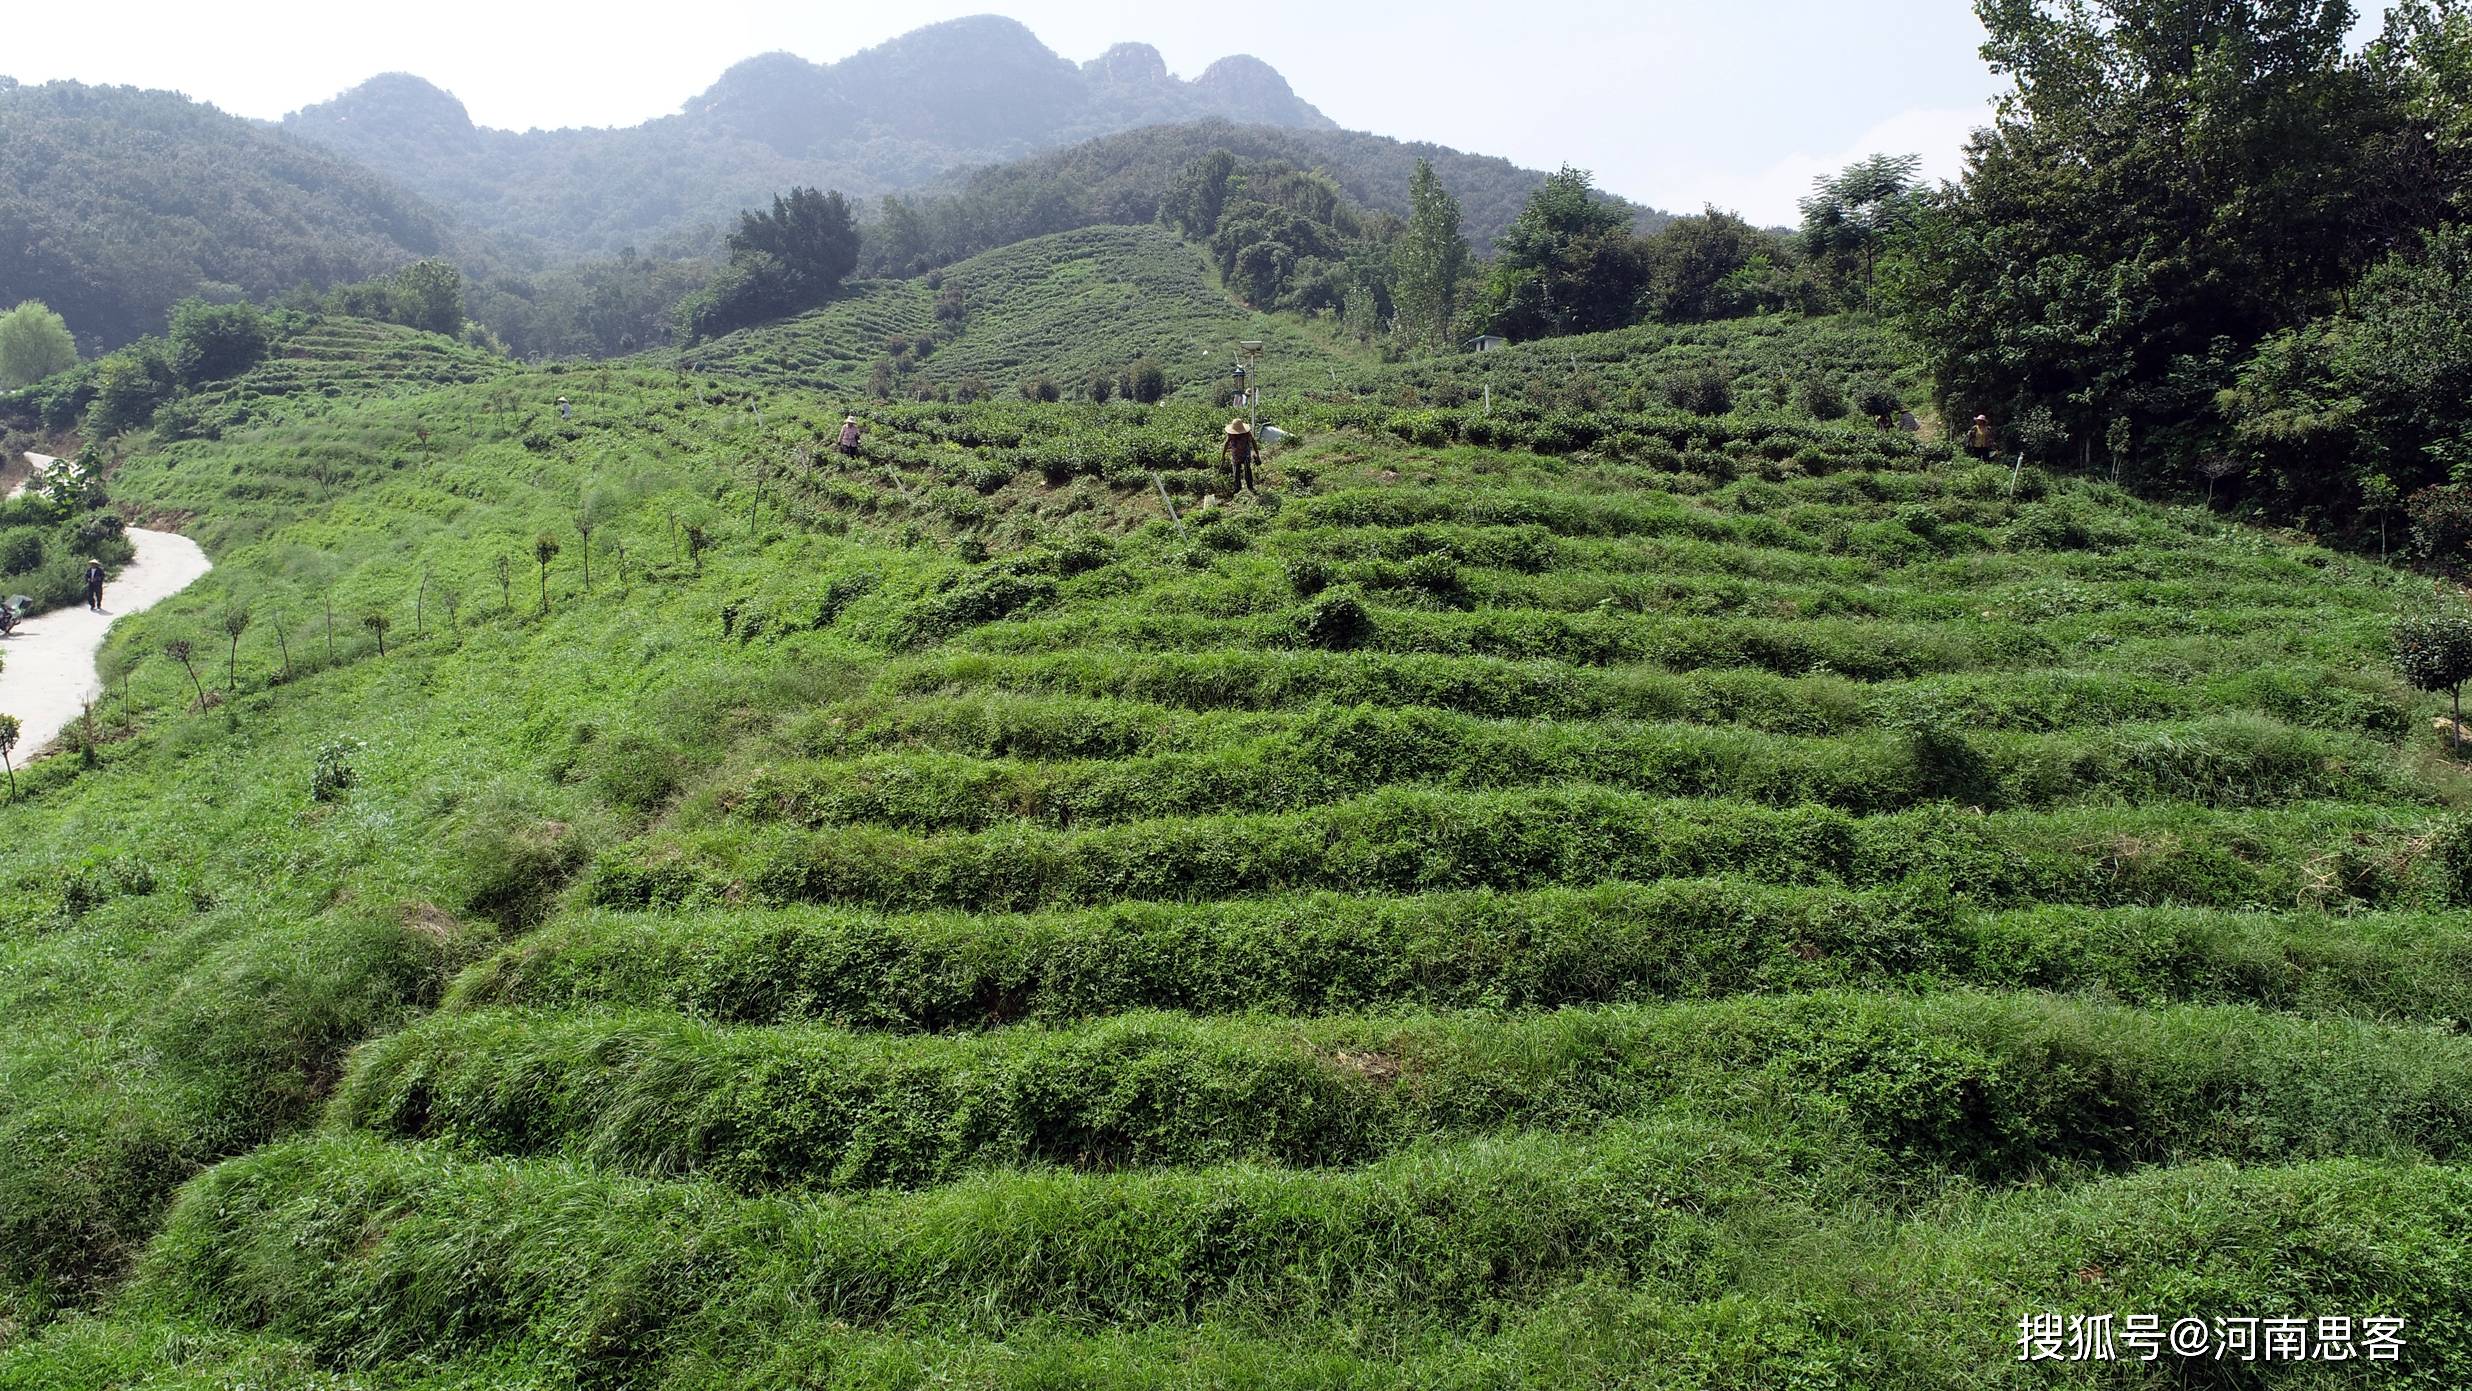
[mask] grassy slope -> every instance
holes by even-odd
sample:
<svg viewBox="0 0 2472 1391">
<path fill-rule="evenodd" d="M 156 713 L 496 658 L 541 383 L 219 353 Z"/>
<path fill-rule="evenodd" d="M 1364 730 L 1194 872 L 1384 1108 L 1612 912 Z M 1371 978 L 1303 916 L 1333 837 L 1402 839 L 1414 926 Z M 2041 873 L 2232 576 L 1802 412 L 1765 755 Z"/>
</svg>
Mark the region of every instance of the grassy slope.
<svg viewBox="0 0 2472 1391">
<path fill-rule="evenodd" d="M 975 376 L 1006 396 L 1028 377 L 1043 375 L 1074 392 L 1095 372 L 1112 375 L 1146 353 L 1168 371 L 1170 391 L 1199 396 L 1222 387 L 1241 339 L 1265 340 L 1265 370 L 1321 385 L 1329 367 L 1349 368 L 1361 355 L 1340 350 L 1333 335 L 1301 326 L 1291 318 L 1253 313 L 1229 299 L 1201 253 L 1160 227 L 1101 226 L 1041 237 L 982 254 L 940 271 L 934 291 L 923 280 L 864 282 L 835 303 L 796 318 L 740 331 L 678 353 L 700 369 L 781 386 L 856 394 L 864 389 L 889 337 L 935 333 L 942 342 L 911 372 L 914 380 L 949 386 Z M 957 331 L 933 317 L 937 295 L 951 285 L 962 289 L 967 312 Z"/>
<path fill-rule="evenodd" d="M 759 1385 L 2040 1385 L 2069 1376 L 2010 1360 L 2025 1311 L 2405 1314 L 2411 1360 L 2332 1384 L 2461 1385 L 2472 1356 L 2449 1317 L 2467 1270 L 2471 849 L 2419 701 L 2382 668 L 2384 621 L 2413 583 L 2358 561 L 2084 485 L 1975 469 L 1870 432 L 1778 418 L 1315 406 L 1268 499 L 1165 521 L 1150 470 L 1187 498 L 1211 486 L 1204 407 L 891 407 L 855 466 L 821 452 L 840 400 L 618 368 L 344 394 L 130 459 L 119 496 L 195 520 L 219 568 L 119 639 L 135 651 L 193 636 L 210 709 L 159 654 L 103 713 L 97 768 L 61 757 L 20 778 L 0 930 L 0 1387 Z M 313 801 L 316 747 L 346 738 L 354 785 Z M 227 695 L 220 618 L 252 609 Z M 586 593 L 576 515 L 597 519 Z"/>
</svg>

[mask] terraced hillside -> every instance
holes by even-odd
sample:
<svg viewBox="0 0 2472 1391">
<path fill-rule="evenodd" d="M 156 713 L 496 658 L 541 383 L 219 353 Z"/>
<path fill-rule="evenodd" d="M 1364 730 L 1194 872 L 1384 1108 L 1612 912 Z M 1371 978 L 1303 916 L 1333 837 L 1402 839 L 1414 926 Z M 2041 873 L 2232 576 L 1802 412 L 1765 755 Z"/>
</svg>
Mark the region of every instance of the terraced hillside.
<svg viewBox="0 0 2472 1391">
<path fill-rule="evenodd" d="M 1197 506 L 1213 418 L 1203 406 L 912 406 L 878 414 L 863 460 L 824 453 L 841 399 L 623 368 L 510 379 L 338 406 L 332 495 L 252 491 L 294 425 L 248 425 L 131 460 L 118 492 L 229 521 L 214 574 L 124 639 L 148 653 L 249 603 L 234 692 L 199 710 L 182 664 L 141 665 L 91 769 L 53 759 L 0 818 L 15 854 L 0 909 L 0 1386 L 2460 1386 L 2472 1372 L 2459 1306 L 2472 1210 L 2472 844 L 2463 777 L 2384 662 L 2390 621 L 2423 582 L 2286 537 L 1784 413 L 1316 405 L 1259 497 Z M 2019 1318 L 2038 1313 L 2404 1319 L 2400 1362 L 2021 1364 Z"/>
<path fill-rule="evenodd" d="M 1919 412 L 1929 396 L 1928 383 L 1877 322 L 1852 315 L 1816 321 L 1793 315 L 1764 315 L 1696 324 L 1643 324 L 1631 328 L 1512 344 L 1492 351 L 1445 353 L 1352 374 L 1347 385 L 1357 394 L 1446 405 L 1478 400 L 1484 388 L 1518 401 L 1558 400 L 1585 406 L 1661 407 L 1668 404 L 1673 384 L 1713 376 L 1745 407 L 1812 411 L 1816 400 L 1838 417 L 1859 414 L 1865 392 L 1884 392 Z"/>
<path fill-rule="evenodd" d="M 1290 318 L 1254 313 L 1229 298 L 1201 254 L 1161 227 L 1102 226 L 1036 238 L 973 257 L 923 279 L 861 283 L 836 303 L 791 319 L 742 330 L 676 354 L 696 370 L 783 387 L 857 394 L 867 388 L 876 361 L 897 353 L 902 387 L 934 383 L 949 388 L 972 378 L 1007 396 L 1030 377 L 1043 376 L 1074 392 L 1094 373 L 1116 374 L 1141 356 L 1151 355 L 1167 373 L 1170 390 L 1198 397 L 1224 387 L 1238 342 L 1255 338 L 1268 344 L 1263 360 L 1282 374 L 1274 389 L 1323 383 L 1329 370 L 1356 360 L 1337 346 L 1336 335 L 1313 333 Z M 939 317 L 938 299 L 957 294 L 960 317 Z M 913 346 L 923 335 L 934 340 L 922 354 Z"/>
<path fill-rule="evenodd" d="M 337 399 L 415 393 L 444 386 L 482 382 L 505 373 L 508 364 L 496 354 L 431 333 L 371 320 L 315 315 L 282 337 L 267 360 L 247 373 L 191 394 L 180 403 L 178 417 L 164 425 L 173 432 L 217 431 L 235 425 L 315 412 Z"/>
</svg>

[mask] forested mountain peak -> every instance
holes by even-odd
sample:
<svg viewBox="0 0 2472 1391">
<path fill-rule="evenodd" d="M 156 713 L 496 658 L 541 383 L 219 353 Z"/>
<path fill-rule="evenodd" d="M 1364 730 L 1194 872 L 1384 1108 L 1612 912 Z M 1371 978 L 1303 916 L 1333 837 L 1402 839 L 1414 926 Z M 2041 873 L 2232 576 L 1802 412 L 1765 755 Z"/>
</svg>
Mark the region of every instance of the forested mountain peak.
<svg viewBox="0 0 2472 1391">
<path fill-rule="evenodd" d="M 1114 45 L 1099 57 L 1083 65 L 1084 74 L 1106 82 L 1133 85 L 1158 85 L 1174 80 L 1168 70 L 1164 58 L 1156 48 L 1146 43 L 1127 42 Z"/>
<path fill-rule="evenodd" d="M 1335 124 L 1297 96 L 1275 68 L 1255 56 L 1240 54 L 1221 58 L 1205 69 L 1192 85 L 1214 109 L 1236 120 L 1256 124 L 1334 128 Z"/>
<path fill-rule="evenodd" d="M 1005 161 L 1142 126 L 1216 118 L 1301 129 L 1337 129 L 1270 65 L 1251 56 L 1222 58 L 1191 81 L 1172 74 L 1158 50 L 1144 43 L 1122 43 L 1084 65 L 1066 60 L 1015 20 L 987 14 L 929 25 L 826 65 L 777 50 L 732 65 L 676 114 L 621 128 L 508 131 L 474 127 L 458 100 L 417 77 L 389 73 L 285 118 L 283 128 L 360 160 L 460 213 L 476 227 L 537 240 L 548 250 L 608 251 L 678 235 L 701 236 L 735 210 L 792 183 L 837 188 L 857 198 L 920 187 L 961 168 Z"/>
<path fill-rule="evenodd" d="M 462 102 L 450 93 L 412 73 L 394 72 L 374 76 L 328 101 L 294 113 L 283 122 L 293 133 L 318 139 L 322 130 L 351 124 L 382 129 L 402 138 L 468 145 L 478 139 L 478 132 Z"/>
<path fill-rule="evenodd" d="M 755 140 L 784 153 L 797 154 L 834 139 L 846 137 L 856 120 L 850 104 L 837 90 L 825 70 L 793 54 L 777 50 L 733 64 L 709 89 L 688 103 L 683 114 Z"/>
</svg>

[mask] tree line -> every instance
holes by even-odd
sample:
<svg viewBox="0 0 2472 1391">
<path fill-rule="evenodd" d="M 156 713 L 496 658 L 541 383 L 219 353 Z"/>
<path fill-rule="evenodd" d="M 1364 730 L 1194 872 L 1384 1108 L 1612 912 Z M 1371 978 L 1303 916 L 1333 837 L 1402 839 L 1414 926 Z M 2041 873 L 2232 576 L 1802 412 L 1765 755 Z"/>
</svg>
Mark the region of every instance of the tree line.
<svg viewBox="0 0 2472 1391">
<path fill-rule="evenodd" d="M 2408 499 L 2427 522 L 2450 510 L 2472 516 L 2460 489 L 2472 480 L 2472 231 L 2472 19 L 2456 0 L 2402 0 L 2366 47 L 2346 47 L 2357 16 L 2345 0 L 1978 0 L 1988 62 L 2012 81 L 1992 122 L 1973 137 L 1960 181 L 1919 193 L 1880 260 L 1881 300 L 1925 355 L 1949 410 L 1991 415 L 2007 447 L 2154 485 L 2204 477 L 2223 500 L 2356 540 L 2378 533 Z M 2463 536 L 2432 536 L 2447 565 L 2461 564 Z"/>
</svg>

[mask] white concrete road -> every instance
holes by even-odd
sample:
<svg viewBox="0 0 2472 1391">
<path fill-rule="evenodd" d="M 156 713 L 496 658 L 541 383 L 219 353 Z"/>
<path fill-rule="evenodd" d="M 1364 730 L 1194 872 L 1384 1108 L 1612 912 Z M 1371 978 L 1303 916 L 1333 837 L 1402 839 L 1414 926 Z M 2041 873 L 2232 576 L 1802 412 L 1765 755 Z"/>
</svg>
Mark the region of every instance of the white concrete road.
<svg viewBox="0 0 2472 1391">
<path fill-rule="evenodd" d="M 10 488 L 5 496 L 12 499 L 24 493 L 35 479 L 57 462 L 55 457 L 27 451 L 23 456 L 29 466 L 29 471 Z"/>
<path fill-rule="evenodd" d="M 12 634 L 0 638 L 0 713 L 15 715 L 22 724 L 17 756 L 31 758 L 81 714 L 85 702 L 101 692 L 94 661 L 115 618 L 147 608 L 180 591 L 212 568 L 199 545 L 180 534 L 132 527 L 128 534 L 137 552 L 134 560 L 105 584 L 103 612 L 88 611 L 80 604 L 26 617 Z"/>
</svg>

